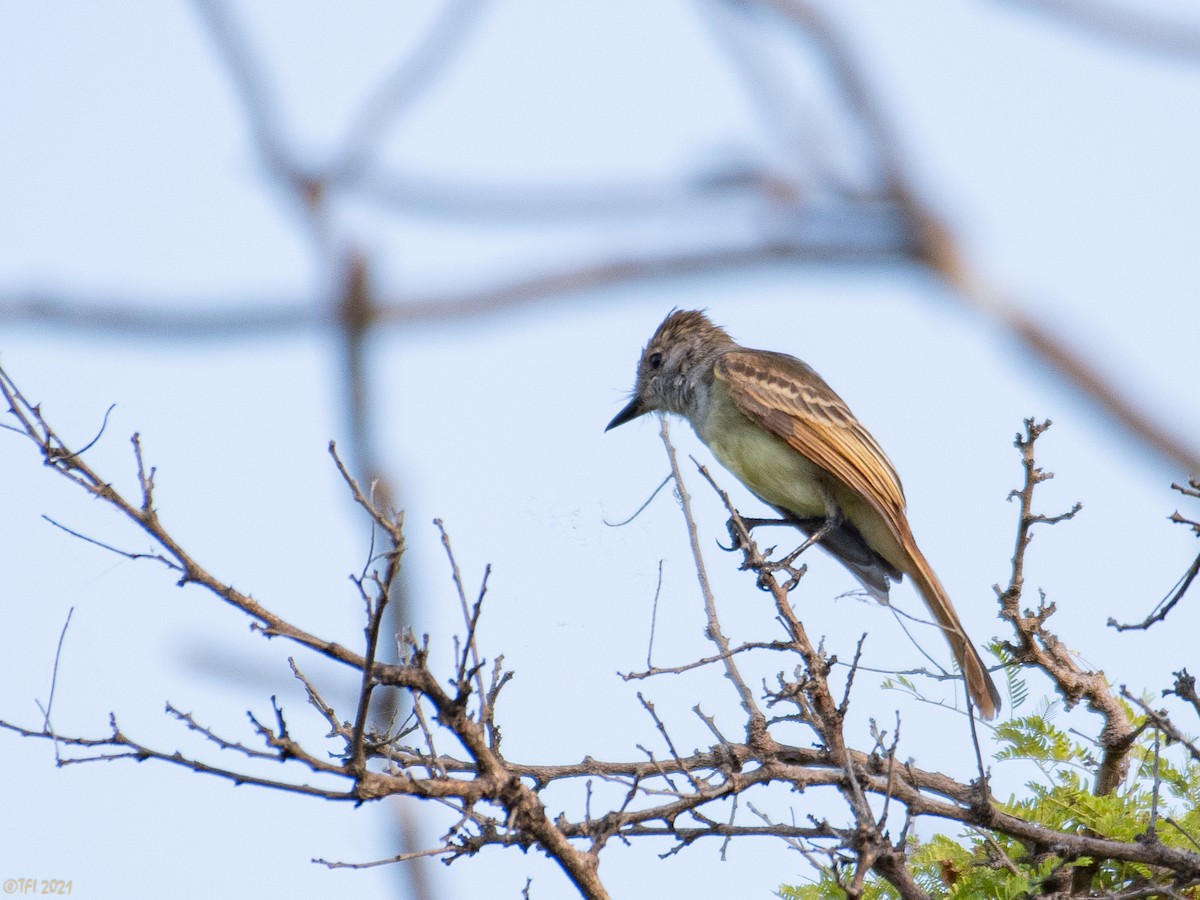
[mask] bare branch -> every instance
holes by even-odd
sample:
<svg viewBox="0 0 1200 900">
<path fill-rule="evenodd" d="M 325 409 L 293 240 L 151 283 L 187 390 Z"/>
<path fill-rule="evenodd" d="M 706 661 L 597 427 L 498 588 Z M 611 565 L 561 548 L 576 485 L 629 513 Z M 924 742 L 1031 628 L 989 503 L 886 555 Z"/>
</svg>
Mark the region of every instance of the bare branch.
<svg viewBox="0 0 1200 900">
<path fill-rule="evenodd" d="M 735 665 L 728 638 L 723 634 L 717 616 L 715 601 L 708 578 L 700 547 L 698 532 L 691 509 L 690 497 L 682 479 L 674 448 L 670 441 L 666 417 L 660 415 L 660 436 L 666 450 L 687 528 L 693 558 L 702 595 L 704 599 L 707 624 L 706 636 L 718 647 L 720 658 L 724 665 L 726 676 L 733 684 L 740 698 L 740 702 L 748 717 L 747 734 L 751 741 L 765 731 L 765 719 L 745 681 Z"/>
<path fill-rule="evenodd" d="M 1161 840 L 1118 841 L 1084 831 L 1062 832 L 1003 812 L 991 802 L 977 739 L 980 780 L 970 784 L 899 761 L 899 720 L 891 738 L 874 728 L 875 749 L 868 753 L 852 748 L 843 730 L 864 648 L 861 640 L 836 698 L 828 680 L 838 661 L 810 640 L 790 601 L 803 572 L 795 553 L 769 560 L 753 541 L 749 527 L 703 467 L 699 469 L 729 509 L 731 533 L 755 584 L 772 598 L 783 638 L 733 644 L 719 622 L 713 589 L 706 576 L 689 496 L 664 426 L 663 437 L 695 557 L 714 656 L 669 669 L 652 669 L 637 678 L 719 663 L 733 686 L 746 721 L 743 741 L 726 738 L 713 715 L 693 707 L 713 736 L 712 746 L 683 756 L 653 704 L 639 698 L 669 750 L 666 758 L 606 761 L 587 758 L 572 764 L 527 764 L 502 755 L 495 705 L 510 676 L 497 656 L 487 685 L 476 635 L 489 581 L 486 569 L 475 601 L 469 603 L 446 530 L 437 522 L 464 615 L 450 679 L 429 668 L 429 641 L 404 632 L 396 664 L 378 659 L 381 620 L 403 551 L 402 519 L 367 496 L 330 447 L 350 494 L 388 542 L 352 580 L 363 602 L 365 650 L 362 655 L 303 631 L 199 567 L 167 531 L 155 509 L 154 469 L 148 466 L 136 436 L 133 445 L 138 494 L 130 501 L 61 440 L 41 412 L 0 371 L 0 388 L 19 427 L 47 466 L 136 524 L 162 552 L 137 556 L 178 567 L 182 583 L 193 582 L 246 614 L 264 635 L 282 635 L 362 674 L 351 716 L 339 714 L 290 658 L 289 666 L 308 694 L 301 711 L 327 725 L 326 745 L 306 746 L 293 735 L 283 708 L 271 697 L 271 717 L 247 716 L 262 748 L 201 725 L 193 714 L 168 704 L 166 713 L 221 753 L 233 753 L 247 763 L 277 762 L 286 768 L 278 779 L 211 763 L 199 756 L 156 749 L 121 731 L 114 715 L 108 736 L 62 736 L 51 727 L 53 688 L 39 729 L 0 721 L 4 731 L 55 742 L 59 765 L 119 760 L 156 761 L 241 784 L 358 804 L 387 797 L 410 796 L 449 807 L 459 819 L 437 847 L 407 850 L 371 863 L 319 861 L 326 866 L 360 867 L 436 856 L 448 863 L 477 853 L 487 846 L 540 848 L 556 862 L 582 897 L 607 897 L 599 875 L 599 854 L 611 839 L 670 838 L 672 854 L 705 838 L 719 838 L 722 853 L 732 839 L 766 835 L 796 848 L 816 863 L 827 854 L 826 875 L 850 892 L 862 891 L 871 876 L 884 879 L 903 897 L 926 897 L 906 861 L 907 834 L 915 819 L 932 816 L 1015 838 L 1035 848 L 1052 848 L 1064 874 L 1079 857 L 1141 863 L 1184 883 L 1200 877 L 1200 852 L 1166 846 Z M 1033 511 L 1034 486 L 1051 476 L 1036 465 L 1032 446 L 1047 424 L 1030 421 L 1017 441 L 1025 474 L 1012 574 L 1007 590 L 997 590 L 1019 639 L 1011 649 L 1014 662 L 1042 667 L 1072 703 L 1083 699 L 1104 718 L 1096 793 L 1113 790 L 1137 733 L 1099 674 L 1081 672 L 1059 639 L 1045 628 L 1053 606 L 1020 612 L 1026 553 L 1034 527 L 1064 521 L 1077 511 L 1048 516 Z M 769 821 L 742 799 L 748 791 L 773 787 L 791 792 L 822 791 L 842 797 L 848 822 L 812 821 L 808 827 Z M 782 713 L 768 720 L 738 667 L 747 654 L 794 654 L 799 665 L 763 698 Z M 401 725 L 375 730 L 367 724 L 370 697 L 377 691 L 401 692 L 413 710 Z M 583 793 L 583 816 L 547 811 L 540 795 L 551 784 L 574 785 Z M 809 746 L 780 743 L 771 731 L 783 724 L 804 726 L 816 737 Z M 591 784 L 598 779 L 621 790 L 619 801 L 600 811 Z M 1171 741 L 1189 740 L 1162 714 L 1134 701 Z M 1193 682 L 1181 671 L 1174 692 L 1200 709 Z M 894 840 L 887 829 L 903 817 L 903 832 Z M 458 757 L 439 752 L 438 745 L 457 747 Z M 739 822 L 747 808 L 760 822 Z"/>
<path fill-rule="evenodd" d="M 1140 624 L 1120 624 L 1113 618 L 1109 618 L 1107 624 L 1118 631 L 1135 630 L 1144 630 L 1156 623 L 1164 620 L 1186 593 L 1200 572 L 1200 555 L 1198 555 L 1181 578 Z M 1177 483 L 1171 484 L 1173 489 L 1191 498 L 1200 498 L 1200 476 L 1194 476 L 1190 488 Z M 1200 523 L 1184 517 L 1176 510 L 1169 518 L 1172 522 L 1189 527 L 1196 536 L 1200 537 Z"/>
<path fill-rule="evenodd" d="M 1037 466 L 1034 456 L 1035 443 L 1050 426 L 1049 420 L 1039 423 L 1030 418 L 1025 420 L 1025 435 L 1017 435 L 1014 443 L 1022 455 L 1024 485 L 1009 496 L 1020 500 L 1020 510 L 1009 585 L 1002 591 L 995 587 L 1001 606 L 1001 616 L 1012 624 L 1017 634 L 1017 643 L 1004 645 L 1017 663 L 1036 666 L 1049 676 L 1069 706 L 1085 701 L 1104 721 L 1100 739 L 1104 754 L 1097 777 L 1096 792 L 1099 796 L 1111 793 L 1120 785 L 1128 766 L 1128 755 L 1138 732 L 1102 673 L 1081 671 L 1065 643 L 1045 626 L 1056 607 L 1042 599 L 1037 610 L 1020 610 L 1020 603 L 1024 586 L 1025 555 L 1033 536 L 1034 525 L 1055 524 L 1071 519 L 1082 508 L 1079 502 L 1062 514 L 1047 516 L 1033 512 L 1033 495 L 1037 484 L 1054 477 Z"/>
</svg>

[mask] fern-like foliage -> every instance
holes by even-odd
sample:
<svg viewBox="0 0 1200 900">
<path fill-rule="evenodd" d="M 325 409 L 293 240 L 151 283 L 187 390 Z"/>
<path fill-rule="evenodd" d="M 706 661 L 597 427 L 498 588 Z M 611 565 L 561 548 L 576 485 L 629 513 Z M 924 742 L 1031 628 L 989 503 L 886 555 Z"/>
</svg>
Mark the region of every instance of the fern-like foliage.
<svg viewBox="0 0 1200 900">
<path fill-rule="evenodd" d="M 1065 833 L 1086 833 L 1128 843 L 1145 840 L 1153 819 L 1157 823 L 1154 837 L 1165 845 L 1195 850 L 1200 837 L 1200 765 L 1174 747 L 1159 746 L 1159 735 L 1150 728 L 1139 735 L 1131 757 L 1131 772 L 1117 792 L 1096 797 L 1091 783 L 1097 762 L 1095 751 L 1053 723 L 1059 705 L 1044 701 L 1036 712 L 1005 722 L 995 730 L 1000 747 L 995 756 L 998 761 L 1027 760 L 1036 763 L 1042 777 L 1026 784 L 1026 793 L 998 805 L 1007 813 Z M 1144 865 L 1101 859 L 1064 860 L 1050 853 L 1032 854 L 1022 843 L 1004 834 L 970 829 L 953 837 L 939 833 L 927 840 L 909 839 L 910 868 L 919 884 L 934 898 L 992 898 L 1014 900 L 1042 895 L 1051 880 L 1071 875 L 1067 870 L 1090 865 L 1091 892 L 1102 895 L 1172 884 L 1172 876 L 1154 872 Z M 778 896 L 787 900 L 823 900 L 846 897 L 832 869 L 823 869 L 812 884 L 780 887 Z M 873 875 L 863 896 L 869 900 L 898 900 L 899 894 L 887 883 Z M 1200 897 L 1186 891 L 1170 896 Z"/>
</svg>

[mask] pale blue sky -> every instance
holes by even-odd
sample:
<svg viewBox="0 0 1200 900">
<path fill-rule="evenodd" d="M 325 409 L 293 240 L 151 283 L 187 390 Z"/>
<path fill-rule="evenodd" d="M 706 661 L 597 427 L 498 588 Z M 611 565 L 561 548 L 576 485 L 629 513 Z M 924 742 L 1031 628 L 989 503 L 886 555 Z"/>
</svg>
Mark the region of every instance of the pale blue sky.
<svg viewBox="0 0 1200 900">
<path fill-rule="evenodd" d="M 657 735 L 617 672 L 642 667 L 659 560 L 665 560 L 655 661 L 672 665 L 708 653 L 680 515 L 666 494 L 624 530 L 603 526 L 640 506 L 667 468 L 652 421 L 602 433 L 630 385 L 639 348 L 671 307 L 705 307 L 743 343 L 797 354 L 819 369 L 877 436 L 904 478 L 914 530 L 979 644 L 1000 632 L 989 587 L 1006 577 L 1016 508 L 1004 500 L 1020 473 L 1011 438 L 1027 414 L 1055 419 L 1039 459 L 1059 475 L 1040 495 L 1047 513 L 1084 501 L 1081 517 L 1036 539 L 1027 579 L 1060 605 L 1054 625 L 1115 682 L 1156 692 L 1194 658 L 1195 604 L 1149 635 L 1115 636 L 1105 619 L 1142 617 L 1190 562 L 1196 543 L 1164 518 L 1180 504 L 1167 485 L 1183 477 L 1122 436 L 982 316 L 962 309 L 933 280 L 906 268 L 838 269 L 786 265 L 571 295 L 508 315 L 385 333 L 373 344 L 379 442 L 409 517 L 409 571 L 421 608 L 418 625 L 447 654 L 459 614 L 432 517 L 445 519 L 469 585 L 494 564 L 481 648 L 517 671 L 500 711 L 508 752 L 527 761 L 636 757 Z M 344 438 L 336 340 L 321 333 L 209 343 L 69 333 L 5 318 L 4 303 L 28 289 L 149 304 L 316 303 L 324 278 L 292 213 L 263 175 L 226 77 L 190 5 L 113 3 L 89 6 L 3 5 L 0 27 L 0 362 L 64 433 L 82 444 L 117 403 L 93 464 L 126 489 L 134 485 L 127 436 L 137 430 L 158 474 L 162 518 L 211 571 L 312 631 L 358 641 L 360 609 L 346 576 L 363 565 L 367 537 L 325 453 L 329 438 Z M 1193 446 L 1200 446 L 1196 365 L 1200 272 L 1200 64 L 1122 49 L 999 4 L 892 4 L 864 1 L 838 5 L 901 134 L 921 188 L 962 235 L 977 271 L 1078 347 Z M 485 6 L 456 64 L 384 143 L 389 167 L 455 184 L 637 186 L 761 158 L 786 163 L 814 150 L 772 144 L 691 4 L 524 2 Z M 295 733 L 321 738 L 285 665 L 291 648 L 250 635 L 242 617 L 149 567 L 123 561 L 54 530 L 41 515 L 136 550 L 144 540 L 39 466 L 29 447 L 1 432 L 0 600 L 10 647 L 0 657 L 0 717 L 36 724 L 66 610 L 76 608 L 59 673 L 54 724 L 65 733 L 101 734 L 112 710 L 126 731 L 164 750 L 199 746 L 161 713 L 167 699 L 234 738 L 252 741 L 243 711 L 266 715 L 277 692 Z M 156 764 L 55 767 L 51 746 L 0 734 L 0 789 L 13 826 L 0 853 L 0 877 L 72 878 L 83 897 L 387 895 L 397 882 L 391 871 L 328 872 L 311 857 L 363 860 L 392 854 L 383 805 L 356 810 L 211 780 Z M 398 215 L 359 199 L 337 205 L 337 234 L 371 252 L 384 295 L 472 286 L 543 264 L 692 243 L 759 222 L 762 210 L 733 205 L 581 225 Z M 316 163 L 334 150 L 365 93 L 426 24 L 431 5 L 363 2 L 346 7 L 270 3 L 239 11 L 278 91 L 286 134 Z M 724 864 L 713 842 L 660 862 L 661 845 L 607 850 L 601 870 L 615 897 L 762 896 L 806 871 L 800 856 L 764 841 L 733 846 Z M 798 601 L 808 628 L 846 658 L 864 629 L 871 665 L 907 667 L 923 663 L 885 608 L 840 595 L 856 585 L 835 563 L 815 556 Z M 962 718 L 877 689 L 878 679 L 861 679 L 849 733 L 864 744 L 868 717 L 905 716 L 905 755 L 968 779 L 972 770 Z M 564 878 L 539 856 L 494 850 L 435 872 L 449 896 L 517 897 L 530 874 L 536 898 L 571 896 Z M 726 682 L 711 671 L 642 685 L 685 750 L 710 740 L 689 709 L 697 702 L 737 734 L 736 705 Z M 715 547 L 708 558 L 728 630 L 744 640 L 774 636 L 764 595 Z M 804 68 L 780 53 L 777 66 L 799 85 L 795 139 L 838 132 Z M 343 703 L 354 686 L 345 673 L 298 658 Z M 723 516 L 695 482 L 707 547 L 723 533 Z M 780 816 L 810 812 L 803 797 L 756 799 Z M 999 783 L 1016 789 L 1029 772 L 998 766 Z M 907 585 L 893 592 L 898 606 L 921 611 Z M 680 447 L 708 459 L 684 427 Z M 932 633 L 922 644 L 946 657 Z"/>
</svg>

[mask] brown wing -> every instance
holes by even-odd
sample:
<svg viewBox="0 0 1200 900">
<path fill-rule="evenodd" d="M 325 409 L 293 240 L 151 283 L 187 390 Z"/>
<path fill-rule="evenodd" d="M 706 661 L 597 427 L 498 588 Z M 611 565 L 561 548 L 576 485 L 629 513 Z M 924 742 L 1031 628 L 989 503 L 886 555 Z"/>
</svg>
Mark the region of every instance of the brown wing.
<svg viewBox="0 0 1200 900">
<path fill-rule="evenodd" d="M 884 452 L 831 388 L 806 364 L 785 354 L 741 349 L 722 354 L 713 370 L 739 409 L 752 420 L 786 441 L 789 445 L 866 500 L 881 517 L 897 541 L 904 558 L 891 563 L 911 575 L 949 643 L 963 673 L 973 699 L 984 718 L 995 718 L 1002 701 L 981 657 L 967 637 L 960 620 L 942 585 L 915 543 L 904 514 L 905 500 L 898 476 Z M 852 571 L 863 577 L 853 560 L 838 556 Z"/>
<path fill-rule="evenodd" d="M 805 363 L 789 355 L 764 351 L 739 349 L 722 354 L 713 370 L 741 411 L 868 501 L 898 536 L 908 531 L 904 524 L 905 499 L 898 475 L 877 442 L 856 419 L 842 399 Z"/>
</svg>

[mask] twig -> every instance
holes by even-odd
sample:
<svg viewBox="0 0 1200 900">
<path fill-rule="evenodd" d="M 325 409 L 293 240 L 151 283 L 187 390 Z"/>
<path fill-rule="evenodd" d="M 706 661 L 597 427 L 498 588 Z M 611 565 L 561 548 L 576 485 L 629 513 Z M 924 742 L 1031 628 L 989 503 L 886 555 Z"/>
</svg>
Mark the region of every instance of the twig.
<svg viewBox="0 0 1200 900">
<path fill-rule="evenodd" d="M 1195 762 L 1200 763 L 1200 748 L 1179 729 L 1174 724 L 1164 711 L 1151 709 L 1143 700 L 1132 695 L 1123 684 L 1120 689 L 1121 696 L 1138 707 L 1147 718 L 1148 722 L 1158 731 L 1166 735 L 1170 742 L 1181 744 L 1187 751 Z"/>
<path fill-rule="evenodd" d="M 485 568 L 478 599 L 472 609 L 467 601 L 460 571 L 450 543 L 448 534 L 441 519 L 435 519 L 433 524 L 437 527 L 450 567 L 466 629 L 463 653 L 470 652 L 473 664 L 472 669 L 476 681 L 476 685 L 481 705 L 486 703 L 486 694 L 482 679 L 482 662 L 474 639 L 475 629 L 481 609 L 481 605 L 490 571 L 490 565 Z M 464 666 L 460 663 L 460 672 L 464 671 Z M 486 715 L 486 707 L 480 713 Z"/>
<path fill-rule="evenodd" d="M 43 732 L 49 734 L 55 734 L 50 722 L 56 690 L 59 669 L 64 641 L 75 607 L 70 607 L 57 643 L 52 673 L 50 690 L 48 699 L 43 709 Z M 55 740 L 55 751 L 56 761 L 61 762 L 61 756 L 57 740 Z"/>
<path fill-rule="evenodd" d="M 718 648 L 725 670 L 726 676 L 734 686 L 741 700 L 741 705 L 748 717 L 748 734 L 759 734 L 765 731 L 765 716 L 758 707 L 753 695 L 734 662 L 728 638 L 723 634 L 718 620 L 715 602 L 701 552 L 697 528 L 692 514 L 690 496 L 683 481 L 674 448 L 669 437 L 669 430 L 665 416 L 660 416 L 660 437 L 665 447 L 678 494 L 687 529 L 692 554 L 702 595 L 704 599 L 707 624 L 706 635 Z"/>
<path fill-rule="evenodd" d="M 1156 623 L 1164 620 L 1187 591 L 1200 571 L 1200 555 L 1198 555 L 1181 578 L 1145 619 L 1139 624 L 1118 624 L 1114 618 L 1109 618 L 1107 624 L 1119 631 L 1139 629 L 1144 630 Z M 1200 475 L 1192 478 L 1192 488 L 1176 483 L 1171 484 L 1173 489 L 1189 497 L 1200 498 Z M 1195 535 L 1200 536 L 1200 523 L 1184 517 L 1176 510 L 1169 518 L 1173 523 L 1189 526 Z"/>
<path fill-rule="evenodd" d="M 676 666 L 650 666 L 643 672 L 618 673 L 625 681 L 640 680 L 659 675 L 672 674 L 679 674 L 719 662 L 723 661 L 728 657 L 754 650 L 770 650 L 782 652 L 787 652 L 793 649 L 789 644 L 779 641 L 769 642 L 747 642 L 731 649 L 726 653 L 720 653 L 701 658 L 692 662 Z"/>
<path fill-rule="evenodd" d="M 656 632 L 657 611 L 663 582 L 663 560 L 659 559 L 657 581 L 652 606 L 652 613 L 650 627 L 650 632 L 648 640 L 646 663 L 647 670 L 651 670 L 654 668 L 652 663 L 653 645 Z"/>
<path fill-rule="evenodd" d="M 644 511 L 667 484 L 671 483 L 673 476 L 669 473 L 643 503 L 629 516 L 623 520 L 611 522 L 606 519 L 602 520 L 606 526 L 617 528 L 626 526 L 633 521 Z"/>
<path fill-rule="evenodd" d="M 323 858 L 312 858 L 313 863 L 325 866 L 330 869 L 368 869 L 427 857 L 446 856 L 452 853 L 445 845 L 438 847 L 430 848 L 423 850 L 403 853 L 387 858 L 365 862 L 355 863 L 327 860 Z"/>
</svg>

